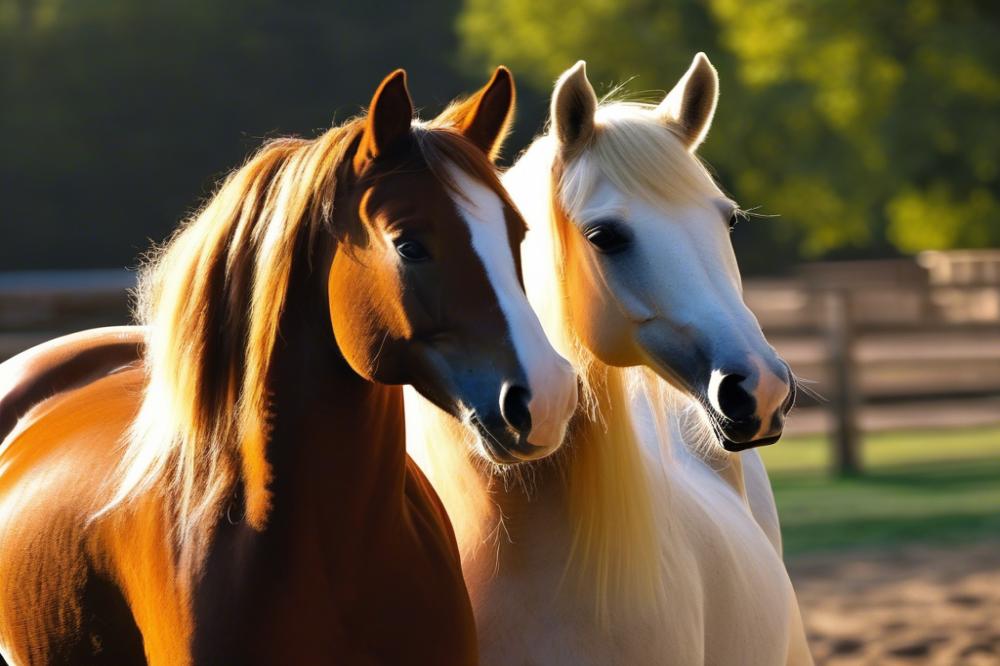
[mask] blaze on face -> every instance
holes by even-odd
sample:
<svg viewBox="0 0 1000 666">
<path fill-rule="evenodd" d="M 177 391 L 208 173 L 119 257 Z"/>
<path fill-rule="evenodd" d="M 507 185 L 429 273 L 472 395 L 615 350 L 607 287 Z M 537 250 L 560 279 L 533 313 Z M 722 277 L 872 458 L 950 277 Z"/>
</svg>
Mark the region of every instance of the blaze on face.
<svg viewBox="0 0 1000 666">
<path fill-rule="evenodd" d="M 357 239 L 335 252 L 329 276 L 329 304 L 336 340 L 349 364 L 360 376 L 383 383 L 410 384 L 442 409 L 476 427 L 482 437 L 484 453 L 496 462 L 509 463 L 545 457 L 563 442 L 566 425 L 576 405 L 576 379 L 568 363 L 551 348 L 527 302 L 515 258 L 526 227 L 508 201 L 488 159 L 506 128 L 513 102 L 513 87 L 507 70 L 499 70 L 485 88 L 449 114 L 447 126 L 413 124 L 410 99 L 402 72 L 389 76 L 376 92 L 354 162 L 355 186 L 335 214 L 354 217 Z"/>
</svg>

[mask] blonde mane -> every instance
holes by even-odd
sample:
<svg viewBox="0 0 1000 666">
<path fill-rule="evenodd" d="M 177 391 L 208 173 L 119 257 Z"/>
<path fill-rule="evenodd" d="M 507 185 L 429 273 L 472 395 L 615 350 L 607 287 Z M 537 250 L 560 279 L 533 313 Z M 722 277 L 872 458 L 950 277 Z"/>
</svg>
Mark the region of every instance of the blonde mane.
<svg viewBox="0 0 1000 666">
<path fill-rule="evenodd" d="M 666 617 L 669 586 L 664 572 L 684 567 L 663 567 L 675 521 L 685 520 L 680 508 L 672 508 L 670 484 L 658 476 L 663 468 L 644 459 L 646 455 L 657 455 L 668 464 L 677 439 L 703 444 L 708 451 L 714 441 L 711 426 L 696 403 L 645 368 L 614 368 L 601 363 L 581 344 L 568 314 L 564 248 L 571 221 L 603 175 L 624 192 L 654 202 L 704 202 L 724 197 L 704 166 L 683 146 L 675 130 L 653 115 L 653 105 L 618 102 L 600 106 L 597 116 L 597 131 L 592 144 L 571 162 L 563 165 L 557 155 L 556 139 L 548 134 L 537 139 L 503 177 L 504 184 L 531 229 L 522 247 L 522 268 L 528 297 L 553 347 L 573 364 L 582 382 L 581 400 L 566 447 L 553 460 L 501 469 L 474 453 L 476 436 L 426 401 L 407 399 L 406 418 L 410 452 L 431 477 L 451 516 L 464 560 L 504 539 L 504 519 L 491 496 L 497 484 L 520 484 L 530 493 L 537 474 L 557 473 L 565 484 L 573 537 L 563 580 L 581 602 L 592 606 L 600 626 L 609 626 L 611 616 L 625 612 L 644 621 Z M 651 402 L 658 452 L 645 451 L 633 421 L 633 401 Z"/>
<path fill-rule="evenodd" d="M 429 402 L 414 410 L 407 398 L 407 432 L 417 437 L 412 453 L 431 478 L 454 523 L 477 616 L 488 624 L 505 612 L 526 612 L 514 622 L 497 622 L 482 640 L 485 648 L 500 660 L 529 653 L 552 635 L 553 622 L 538 622 L 549 609 L 545 594 L 562 596 L 553 606 L 562 613 L 549 655 L 602 664 L 622 655 L 641 656 L 652 662 L 672 654 L 680 664 L 709 659 L 713 623 L 748 614 L 777 620 L 767 632 L 740 631 L 728 655 L 751 654 L 769 639 L 783 651 L 780 607 L 789 587 L 776 552 L 749 514 L 732 509 L 748 505 L 739 459 L 724 452 L 702 405 L 646 367 L 618 368 L 601 363 L 584 345 L 572 320 L 571 294 L 567 260 L 576 249 L 574 222 L 605 179 L 626 195 L 649 203 L 708 207 L 724 196 L 703 164 L 687 148 L 678 129 L 667 124 L 651 105 L 612 101 L 599 106 L 590 142 L 565 161 L 553 132 L 536 139 L 502 179 L 530 228 L 522 248 L 523 280 L 529 300 L 554 348 L 572 363 L 582 380 L 581 400 L 566 445 L 553 458 L 499 474 L 462 446 L 464 435 L 452 424 L 444 431 L 427 422 L 441 415 Z M 519 496 L 500 495 L 498 487 L 521 479 L 529 494 L 537 481 L 537 511 Z M 487 551 L 510 539 L 507 563 Z M 563 548 L 566 556 L 561 580 L 549 582 L 550 565 L 562 566 Z M 526 631 L 524 645 L 504 646 L 506 637 Z M 506 537 L 503 512 L 510 506 L 512 534 Z M 720 475 L 703 474 L 702 461 L 716 468 Z M 592 610 L 597 629 L 579 614 Z M 763 580 L 778 581 L 771 587 L 759 586 Z M 633 643 L 654 645 L 646 652 Z"/>
<path fill-rule="evenodd" d="M 655 105 L 628 101 L 605 101 L 598 107 L 595 117 L 595 136 L 581 155 L 565 165 L 559 189 L 562 204 L 569 213 L 576 213 L 591 194 L 599 176 L 604 176 L 621 191 L 651 203 L 687 203 L 702 204 L 709 199 L 727 198 L 700 159 L 685 147 L 680 129 L 664 121 Z"/>
<path fill-rule="evenodd" d="M 197 569 L 210 532 L 239 479 L 243 481 L 247 522 L 258 528 L 264 523 L 269 504 L 269 471 L 264 448 L 268 434 L 269 400 L 267 379 L 296 257 L 312 248 L 320 231 L 329 229 L 338 168 L 364 125 L 355 119 L 312 140 L 278 139 L 267 144 L 224 180 L 212 199 L 184 225 L 142 272 L 137 301 L 137 319 L 147 328 L 146 383 L 141 408 L 126 438 L 123 459 L 113 484 L 113 496 L 99 516 L 150 492 L 162 496 L 173 516 L 173 532 L 181 571 Z"/>
<path fill-rule="evenodd" d="M 561 163 L 553 136 L 538 138 L 505 176 L 504 180 L 534 233 L 529 234 L 522 253 L 528 296 L 555 348 L 574 365 L 584 382 L 582 407 L 587 417 L 580 419 L 572 435 L 567 474 L 574 539 L 567 572 L 574 574 L 582 589 L 593 593 L 598 615 L 605 624 L 611 612 L 632 609 L 659 614 L 665 613 L 664 540 L 670 538 L 669 484 L 650 477 L 660 468 L 646 464 L 632 414 L 635 399 L 650 401 L 659 448 L 655 454 L 669 464 L 674 439 L 713 442 L 711 427 L 691 401 L 652 372 L 641 368 L 623 369 L 604 365 L 582 346 L 567 312 L 566 241 L 573 219 L 591 196 L 602 175 L 624 193 L 651 202 L 698 203 L 724 196 L 702 163 L 684 147 L 676 131 L 654 114 L 655 106 L 631 102 L 606 102 L 597 109 L 594 138 L 570 163 Z"/>
</svg>

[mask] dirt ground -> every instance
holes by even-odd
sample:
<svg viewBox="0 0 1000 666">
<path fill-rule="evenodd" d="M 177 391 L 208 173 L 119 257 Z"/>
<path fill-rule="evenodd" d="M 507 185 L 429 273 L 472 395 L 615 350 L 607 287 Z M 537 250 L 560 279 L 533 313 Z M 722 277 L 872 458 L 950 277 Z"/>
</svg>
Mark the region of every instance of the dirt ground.
<svg viewBox="0 0 1000 666">
<path fill-rule="evenodd" d="M 797 590 L 816 664 L 843 666 L 881 666 L 925 664 L 948 666 L 1000 665 L 1000 542 L 944 548 L 912 547 L 892 552 L 802 556 L 789 561 L 789 570 Z"/>
</svg>

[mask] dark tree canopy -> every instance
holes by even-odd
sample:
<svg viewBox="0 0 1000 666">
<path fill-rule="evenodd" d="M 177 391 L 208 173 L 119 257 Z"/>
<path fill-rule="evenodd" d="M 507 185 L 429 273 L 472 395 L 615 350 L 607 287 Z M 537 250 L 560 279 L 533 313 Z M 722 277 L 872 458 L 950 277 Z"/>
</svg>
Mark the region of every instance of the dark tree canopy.
<svg viewBox="0 0 1000 666">
<path fill-rule="evenodd" d="M 453 55 L 458 45 L 451 18 L 458 10 L 458 1 L 327 2 L 315 0 L 0 0 L 0 137 L 0 183 L 3 205 L 0 215 L 0 270 L 18 268 L 121 266 L 132 264 L 152 239 L 159 241 L 211 191 L 213 183 L 268 137 L 284 134 L 314 134 L 359 112 L 383 76 L 402 64 L 407 68 L 417 102 L 437 107 L 471 86 L 460 76 Z"/>
<path fill-rule="evenodd" d="M 997 246 L 1000 236 L 1000 5 L 986 0 L 912 0 L 901 2 L 866 2 L 859 0 L 675 0 L 667 3 L 654 0 L 552 0 L 548 2 L 468 0 L 459 23 L 466 55 L 482 62 L 504 61 L 540 89 L 548 89 L 555 77 L 579 58 L 585 58 L 594 81 L 655 95 L 673 84 L 697 50 L 707 51 L 721 75 L 721 99 L 714 127 L 702 152 L 741 203 L 781 217 L 738 228 L 738 242 L 752 242 L 758 251 L 745 259 L 846 254 L 882 254 L 934 248 Z"/>
<path fill-rule="evenodd" d="M 0 0 L 0 269 L 131 265 L 152 240 L 159 241 L 210 192 L 211 184 L 269 135 L 314 133 L 357 112 L 382 76 L 399 65 L 407 68 L 417 102 L 436 108 L 460 92 L 474 90 L 496 63 L 510 65 L 521 86 L 516 131 L 505 154 L 512 156 L 542 127 L 552 82 L 560 72 L 582 57 L 600 93 L 619 83 L 654 100 L 677 81 L 696 51 L 707 51 L 721 75 L 721 100 L 714 127 L 701 151 L 741 204 L 767 215 L 738 226 L 734 238 L 745 269 L 774 270 L 804 257 L 889 255 L 927 248 L 1000 246 L 1000 5 L 986 0 L 909 0 L 887 3 L 852 0 L 545 0 L 455 0 L 348 2 L 309 0 Z"/>
</svg>

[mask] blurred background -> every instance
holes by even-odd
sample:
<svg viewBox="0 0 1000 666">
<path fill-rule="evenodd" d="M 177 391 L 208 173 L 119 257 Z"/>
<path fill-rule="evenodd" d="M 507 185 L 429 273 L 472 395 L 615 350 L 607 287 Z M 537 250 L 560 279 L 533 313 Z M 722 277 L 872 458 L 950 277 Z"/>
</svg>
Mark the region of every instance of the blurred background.
<svg viewBox="0 0 1000 666">
<path fill-rule="evenodd" d="M 543 127 L 552 81 L 582 57 L 600 94 L 620 85 L 639 98 L 657 102 L 684 71 L 695 51 L 706 51 L 721 74 L 721 100 L 713 129 L 702 151 L 723 185 L 754 216 L 737 226 L 732 236 L 746 281 L 746 297 L 773 343 L 812 389 L 789 422 L 789 437 L 764 451 L 782 516 L 787 556 L 819 663 L 1000 663 L 1000 233 L 1000 4 L 986 0 L 903 0 L 875 3 L 856 0 L 439 0 L 356 3 L 309 0 L 0 0 L 0 359 L 62 332 L 128 320 L 128 290 L 143 253 L 211 194 L 215 182 L 269 136 L 312 135 L 359 112 L 384 74 L 405 66 L 415 100 L 429 118 L 454 96 L 481 86 L 496 63 L 511 66 L 519 83 L 519 112 L 506 163 Z"/>
</svg>

